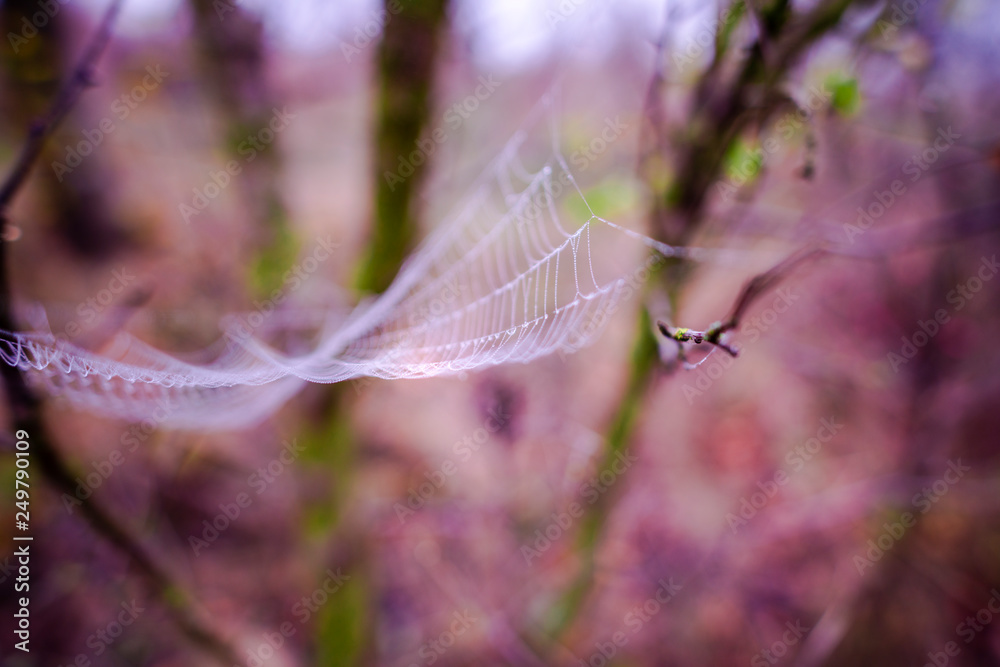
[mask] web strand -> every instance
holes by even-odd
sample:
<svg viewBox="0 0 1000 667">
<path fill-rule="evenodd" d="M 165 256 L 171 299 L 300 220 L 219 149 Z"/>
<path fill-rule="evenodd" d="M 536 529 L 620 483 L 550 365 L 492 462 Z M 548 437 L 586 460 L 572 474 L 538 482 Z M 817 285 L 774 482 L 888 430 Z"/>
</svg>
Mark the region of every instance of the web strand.
<svg viewBox="0 0 1000 667">
<path fill-rule="evenodd" d="M 191 365 L 122 333 L 110 348 L 96 353 L 58 341 L 51 334 L 0 332 L 0 358 L 27 371 L 36 385 L 83 408 L 137 421 L 161 413 L 162 423 L 182 428 L 237 427 L 270 414 L 307 382 L 332 383 L 360 377 L 415 378 L 461 373 L 507 363 L 525 363 L 558 351 L 572 352 L 594 341 L 622 297 L 626 278 L 636 270 L 635 260 L 624 270 L 615 264 L 623 257 L 646 258 L 650 249 L 670 257 L 692 257 L 693 251 L 666 245 L 601 218 L 592 211 L 555 142 L 547 160 L 538 169 L 528 169 L 521 152 L 528 134 L 523 130 L 515 134 L 456 209 L 456 213 L 410 257 L 388 290 L 373 302 L 361 306 L 335 326 L 328 326 L 310 353 L 289 356 L 258 338 L 227 334 L 227 348 L 212 364 Z M 590 217 L 577 223 L 567 216 L 560 194 L 579 199 Z"/>
</svg>

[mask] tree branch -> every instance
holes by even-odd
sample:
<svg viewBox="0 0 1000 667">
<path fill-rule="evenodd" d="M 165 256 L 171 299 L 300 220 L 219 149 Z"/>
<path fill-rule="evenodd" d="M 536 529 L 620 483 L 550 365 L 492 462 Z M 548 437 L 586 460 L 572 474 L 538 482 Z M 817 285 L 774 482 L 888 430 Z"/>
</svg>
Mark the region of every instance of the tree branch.
<svg viewBox="0 0 1000 667">
<path fill-rule="evenodd" d="M 112 28 L 122 5 L 122 0 L 114 0 L 106 12 L 98 29 L 69 79 L 60 88 L 47 115 L 33 123 L 29 130 L 28 139 L 22 149 L 11 173 L 0 188 L 0 223 L 6 224 L 6 214 L 8 206 L 25 181 L 42 150 L 45 142 L 76 104 L 85 89 L 93 85 L 93 70 L 96 63 L 110 39 Z"/>
<path fill-rule="evenodd" d="M 139 540 L 92 496 L 81 500 L 81 512 L 97 532 L 132 560 L 155 594 L 163 601 L 170 617 L 189 639 L 225 665 L 240 662 L 237 654 L 196 611 L 182 587 L 154 557 L 144 549 Z M 121 8 L 122 0 L 113 0 L 75 69 L 59 90 L 47 115 L 32 124 L 26 141 L 9 175 L 0 188 L 0 225 L 6 225 L 9 205 L 26 181 L 47 140 L 76 104 L 86 89 L 92 85 L 95 64 L 110 40 L 114 23 Z M 15 427 L 30 434 L 34 454 L 43 474 L 57 490 L 75 497 L 75 482 L 71 468 L 54 446 L 41 417 L 41 402 L 30 389 L 19 367 L 0 363 L 0 374 L 7 390 L 7 400 Z M 15 331 L 12 305 L 6 237 L 0 233 L 0 330 Z"/>
<path fill-rule="evenodd" d="M 759 297 L 769 291 L 801 264 L 826 252 L 823 248 L 808 247 L 801 249 L 767 271 L 756 276 L 747 282 L 735 301 L 730 313 L 725 320 L 717 321 L 704 331 L 699 331 L 686 328 L 673 328 L 659 319 L 656 324 L 662 335 L 677 342 L 681 360 L 685 360 L 683 342 L 692 342 L 696 344 L 706 343 L 719 347 L 735 358 L 739 351 L 722 340 L 724 334 L 737 328 L 747 308 Z"/>
</svg>

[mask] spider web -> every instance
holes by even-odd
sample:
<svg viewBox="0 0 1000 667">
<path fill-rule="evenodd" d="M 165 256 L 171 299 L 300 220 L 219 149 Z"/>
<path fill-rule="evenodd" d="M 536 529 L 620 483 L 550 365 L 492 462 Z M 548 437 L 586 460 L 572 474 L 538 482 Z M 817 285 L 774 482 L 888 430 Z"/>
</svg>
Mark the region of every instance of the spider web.
<svg viewBox="0 0 1000 667">
<path fill-rule="evenodd" d="M 275 411 L 307 382 L 332 383 L 360 377 L 415 378 L 462 373 L 506 363 L 525 363 L 557 351 L 572 352 L 594 341 L 630 286 L 625 279 L 639 270 L 652 249 L 665 256 L 693 256 L 697 251 L 671 247 L 621 227 L 592 213 L 561 152 L 549 100 L 534 112 L 549 111 L 551 143 L 542 162 L 533 168 L 524 166 L 537 146 L 528 141 L 531 125 L 515 133 L 454 212 L 407 261 L 386 292 L 325 329 L 310 353 L 286 355 L 260 338 L 227 332 L 225 350 L 211 364 L 190 364 L 121 332 L 100 354 L 58 340 L 50 333 L 0 332 L 0 358 L 25 370 L 33 383 L 79 407 L 135 421 L 149 419 L 178 428 L 234 428 L 258 421 Z"/>
</svg>

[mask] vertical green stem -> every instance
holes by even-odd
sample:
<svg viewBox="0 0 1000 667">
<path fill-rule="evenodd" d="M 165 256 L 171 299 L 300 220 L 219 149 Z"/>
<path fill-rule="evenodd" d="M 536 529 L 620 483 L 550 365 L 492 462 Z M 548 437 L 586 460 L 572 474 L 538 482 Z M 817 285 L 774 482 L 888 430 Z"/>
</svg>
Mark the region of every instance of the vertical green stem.
<svg viewBox="0 0 1000 667">
<path fill-rule="evenodd" d="M 374 216 L 370 242 L 356 274 L 356 288 L 364 292 L 380 293 L 390 285 L 417 238 L 419 228 L 415 201 L 427 164 L 409 164 L 411 169 L 400 169 L 401 161 L 407 161 L 430 117 L 435 65 L 440 42 L 447 26 L 448 0 L 403 1 L 387 0 L 384 6 L 388 17 L 377 57 L 378 77 L 374 134 Z M 334 655 L 340 665 L 367 665 L 376 662 L 373 618 L 375 592 L 370 571 L 372 546 L 363 526 L 343 525 L 336 539 L 353 545 L 346 567 L 353 578 L 343 594 L 335 597 L 322 616 L 316 664 L 328 665 Z M 322 411 L 323 422 L 312 436 L 317 455 L 324 458 L 337 481 L 338 495 L 331 499 L 333 521 L 339 514 L 339 504 L 350 495 L 348 485 L 357 475 L 353 472 L 358 444 L 350 423 L 350 384 L 340 383 L 327 388 Z"/>
<path fill-rule="evenodd" d="M 726 153 L 750 120 L 748 112 L 754 99 L 765 100 L 754 119 L 763 124 L 776 107 L 769 102 L 775 98 L 777 89 L 806 48 L 838 23 L 852 0 L 829 0 L 796 17 L 792 16 L 788 0 L 774 0 L 758 10 L 765 32 L 753 46 L 732 79 L 726 80 L 728 69 L 715 63 L 709 68 L 694 95 L 701 102 L 695 105 L 691 122 L 695 132 L 680 146 L 676 181 L 661 190 L 659 196 L 654 196 L 650 215 L 654 229 L 663 241 L 677 246 L 686 245 L 697 230 L 709 188 L 718 176 Z M 658 363 L 657 349 L 648 312 L 643 310 L 640 315 L 638 336 L 632 350 L 628 386 L 608 429 L 603 466 L 627 448 L 635 429 Z M 584 567 L 555 604 L 551 636 L 558 637 L 569 628 L 582 607 L 593 585 L 593 562 L 606 519 L 612 508 L 614 496 L 606 494 L 588 510 L 582 521 L 578 544 Z M 667 281 L 667 289 L 675 312 L 681 287 L 689 270 L 684 264 L 669 260 L 658 276 Z M 726 48 L 732 46 L 727 36 L 733 26 L 724 27 L 728 34 L 717 40 L 717 59 L 724 57 Z M 664 128 L 650 128 L 659 136 L 665 136 Z"/>
<path fill-rule="evenodd" d="M 374 225 L 366 257 L 361 264 L 356 283 L 358 289 L 368 292 L 382 292 L 388 287 L 414 243 L 418 229 L 414 200 L 427 167 L 426 161 L 416 165 L 408 158 L 416 149 L 416 144 L 429 118 L 434 69 L 440 40 L 446 22 L 447 0 L 426 0 L 422 2 L 393 2 L 387 2 L 387 11 L 398 8 L 399 12 L 390 14 L 378 55 L 379 87 L 374 153 L 375 205 Z"/>
</svg>

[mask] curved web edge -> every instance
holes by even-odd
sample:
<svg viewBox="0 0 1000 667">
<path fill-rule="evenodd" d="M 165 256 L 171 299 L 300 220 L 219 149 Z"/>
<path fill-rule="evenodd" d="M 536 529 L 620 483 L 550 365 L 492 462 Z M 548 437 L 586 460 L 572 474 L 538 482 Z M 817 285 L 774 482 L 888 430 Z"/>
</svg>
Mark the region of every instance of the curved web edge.
<svg viewBox="0 0 1000 667">
<path fill-rule="evenodd" d="M 49 333 L 0 332 L 0 358 L 25 370 L 34 385 L 83 409 L 137 421 L 159 414 L 158 423 L 178 428 L 234 428 L 261 420 L 276 410 L 307 382 L 333 383 L 359 377 L 416 378 L 461 373 L 506 363 L 525 363 L 555 352 L 573 352 L 595 341 L 629 289 L 627 278 L 634 276 L 651 249 L 662 255 L 694 257 L 694 251 L 671 247 L 594 215 L 560 151 L 554 131 L 546 162 L 534 170 L 524 166 L 521 155 L 528 133 L 522 129 L 511 139 L 446 222 L 410 257 L 388 290 L 371 303 L 358 308 L 336 328 L 326 332 L 310 353 L 288 356 L 257 337 L 228 336 L 227 348 L 212 364 L 188 364 L 123 332 L 106 351 L 93 352 L 59 341 Z M 579 225 L 566 213 L 566 200 L 575 198 L 582 202 L 590 217 Z"/>
</svg>

